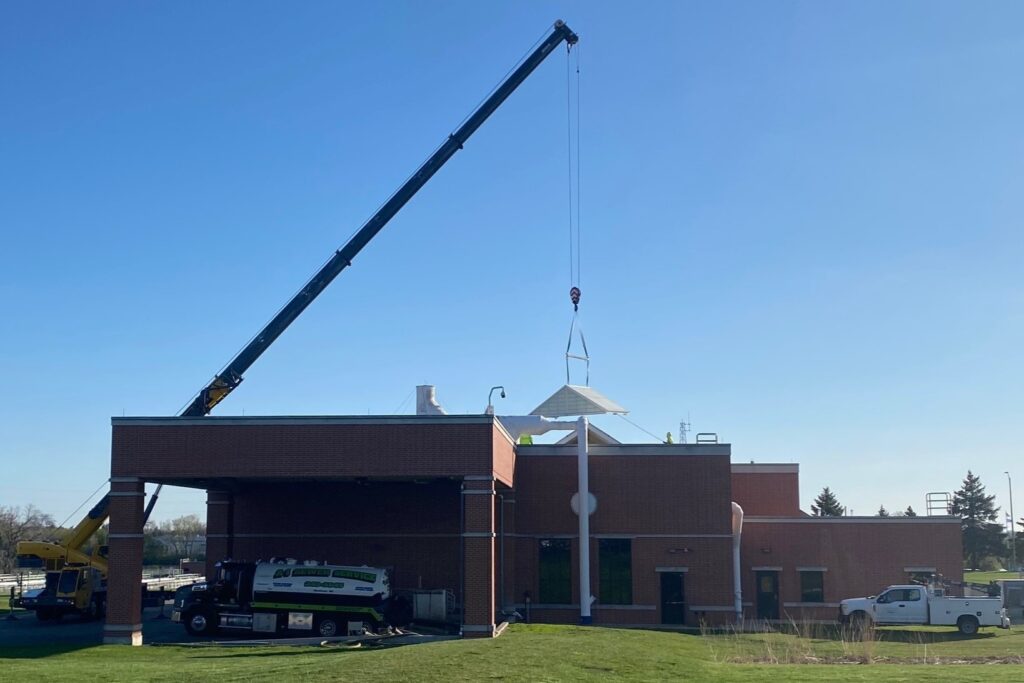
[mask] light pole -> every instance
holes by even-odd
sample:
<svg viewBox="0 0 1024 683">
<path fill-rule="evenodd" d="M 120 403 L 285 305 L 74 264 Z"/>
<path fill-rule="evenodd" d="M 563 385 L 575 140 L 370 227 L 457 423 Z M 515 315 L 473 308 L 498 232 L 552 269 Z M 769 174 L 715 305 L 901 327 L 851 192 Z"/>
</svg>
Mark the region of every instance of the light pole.
<svg viewBox="0 0 1024 683">
<path fill-rule="evenodd" d="M 1014 516 L 1013 506 L 1012 483 L 1012 479 L 1010 474 L 1008 471 L 1003 473 L 1005 473 L 1008 479 L 1010 504 L 1010 516 L 1011 520 L 1010 531 L 1011 559 L 1011 571 L 1017 571 L 1016 547 L 1015 538 L 1015 528 L 1016 520 Z"/>
</svg>

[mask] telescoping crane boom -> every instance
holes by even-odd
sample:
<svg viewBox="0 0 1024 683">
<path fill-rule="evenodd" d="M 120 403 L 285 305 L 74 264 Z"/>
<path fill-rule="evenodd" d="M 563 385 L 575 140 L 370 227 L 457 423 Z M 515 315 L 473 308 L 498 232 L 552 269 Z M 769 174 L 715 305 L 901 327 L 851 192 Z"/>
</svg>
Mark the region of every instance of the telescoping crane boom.
<svg viewBox="0 0 1024 683">
<path fill-rule="evenodd" d="M 244 373 L 277 338 L 330 283 L 370 241 L 454 154 L 502 103 L 563 40 L 571 47 L 579 38 L 561 21 L 556 21 L 552 32 L 455 132 L 448 136 L 446 140 L 361 228 L 307 283 L 277 314 L 194 399 L 180 416 L 204 416 L 241 383 Z"/>
<path fill-rule="evenodd" d="M 387 224 L 398 212 L 465 143 L 473 134 L 563 40 L 570 47 L 578 42 L 578 36 L 561 20 L 554 23 L 551 33 L 530 53 L 465 121 L 440 146 L 355 234 L 306 284 L 240 352 L 195 396 L 181 413 L 180 417 L 198 417 L 206 415 L 241 383 L 243 375 L 262 354 L 343 270 L 351 265 L 352 260 Z M 80 533 L 74 533 L 60 546 L 67 550 L 77 551 L 89 540 Z M 86 526 L 97 528 L 107 519 L 107 499 L 106 495 L 93 510 L 102 510 L 102 518 L 90 517 Z M 144 521 L 148 519 L 163 485 L 158 485 L 145 510 Z"/>
</svg>

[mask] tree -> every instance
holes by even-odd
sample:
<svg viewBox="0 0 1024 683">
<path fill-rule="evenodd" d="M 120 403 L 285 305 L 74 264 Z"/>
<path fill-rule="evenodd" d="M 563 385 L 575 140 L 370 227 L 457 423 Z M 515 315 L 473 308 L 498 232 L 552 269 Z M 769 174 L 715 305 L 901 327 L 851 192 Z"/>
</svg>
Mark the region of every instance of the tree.
<svg viewBox="0 0 1024 683">
<path fill-rule="evenodd" d="M 40 511 L 31 504 L 22 509 L 18 507 L 0 506 L 0 573 L 9 573 L 14 570 L 16 563 L 16 547 L 18 542 L 31 539 L 44 540 L 49 540 L 55 526 L 53 517 Z"/>
<path fill-rule="evenodd" d="M 197 515 L 192 514 L 173 519 L 161 525 L 160 529 L 163 533 L 169 546 L 173 549 L 174 554 L 181 558 L 194 558 L 196 550 L 206 533 L 206 526 Z"/>
<path fill-rule="evenodd" d="M 833 492 L 826 486 L 815 500 L 811 507 L 813 516 L 826 517 L 835 517 L 842 516 L 845 512 L 846 508 L 841 505 Z"/>
<path fill-rule="evenodd" d="M 888 511 L 884 506 L 885 505 L 881 505 L 877 513 L 878 518 L 879 517 L 890 517 L 890 513 Z"/>
<path fill-rule="evenodd" d="M 980 567 L 981 559 L 988 555 L 1002 555 L 1005 547 L 1003 538 L 1004 532 L 1002 525 L 994 522 L 998 517 L 999 508 L 994 505 L 995 495 L 985 495 L 985 488 L 980 479 L 969 470 L 960 490 L 955 491 L 950 509 L 951 514 L 961 518 L 964 556 L 970 568 Z"/>
<path fill-rule="evenodd" d="M 912 506 L 908 505 L 906 509 L 903 513 L 904 516 L 909 517 L 914 517 L 918 516 L 916 512 L 913 510 Z"/>
</svg>

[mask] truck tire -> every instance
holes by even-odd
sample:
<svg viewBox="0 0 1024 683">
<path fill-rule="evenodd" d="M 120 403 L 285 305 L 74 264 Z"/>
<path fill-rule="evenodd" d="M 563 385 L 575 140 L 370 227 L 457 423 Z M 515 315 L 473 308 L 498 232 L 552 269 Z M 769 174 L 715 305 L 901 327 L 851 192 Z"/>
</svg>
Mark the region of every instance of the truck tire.
<svg viewBox="0 0 1024 683">
<path fill-rule="evenodd" d="M 322 637 L 334 637 L 339 635 L 339 622 L 332 617 L 325 617 L 323 618 L 319 618 L 316 625 L 317 633 Z"/>
<path fill-rule="evenodd" d="M 967 615 L 960 617 L 957 621 L 957 628 L 962 635 L 972 636 L 978 633 L 979 627 L 979 623 L 976 617 Z"/>
<path fill-rule="evenodd" d="M 197 636 L 210 636 L 217 632 L 217 615 L 211 611 L 201 608 L 194 608 L 186 611 L 181 618 L 186 630 L 190 635 Z"/>
</svg>

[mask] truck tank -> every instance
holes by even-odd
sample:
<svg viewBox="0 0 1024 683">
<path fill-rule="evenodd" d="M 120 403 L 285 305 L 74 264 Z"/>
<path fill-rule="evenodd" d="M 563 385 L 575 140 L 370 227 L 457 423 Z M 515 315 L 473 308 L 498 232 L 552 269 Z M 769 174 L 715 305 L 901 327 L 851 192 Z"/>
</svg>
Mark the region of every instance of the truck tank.
<svg viewBox="0 0 1024 683">
<path fill-rule="evenodd" d="M 390 597 L 389 577 L 386 570 L 367 566 L 352 566 L 266 562 L 258 562 L 255 568 L 253 582 L 253 603 L 300 602 L 310 604 L 330 604 L 342 601 L 351 604 L 376 605 Z"/>
</svg>

